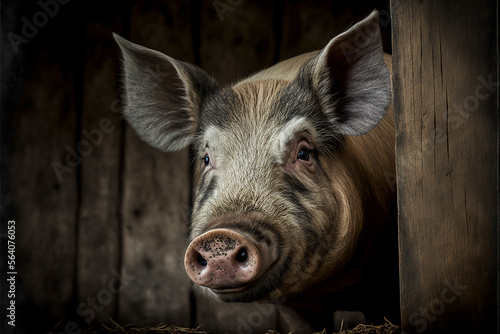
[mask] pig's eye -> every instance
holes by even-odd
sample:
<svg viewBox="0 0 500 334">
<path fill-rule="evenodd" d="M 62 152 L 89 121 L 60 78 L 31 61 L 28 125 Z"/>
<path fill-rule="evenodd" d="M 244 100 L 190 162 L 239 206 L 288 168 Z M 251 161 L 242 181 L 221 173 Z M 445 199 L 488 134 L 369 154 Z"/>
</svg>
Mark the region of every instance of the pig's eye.
<svg viewBox="0 0 500 334">
<path fill-rule="evenodd" d="M 300 149 L 300 150 L 297 155 L 297 159 L 300 160 L 308 161 L 310 159 L 310 155 L 312 152 L 312 151 L 305 148 Z"/>
<path fill-rule="evenodd" d="M 203 160 L 205 164 L 205 166 L 209 166 L 210 164 L 210 158 L 208 154 L 205 154 L 204 158 L 203 159 Z"/>
</svg>

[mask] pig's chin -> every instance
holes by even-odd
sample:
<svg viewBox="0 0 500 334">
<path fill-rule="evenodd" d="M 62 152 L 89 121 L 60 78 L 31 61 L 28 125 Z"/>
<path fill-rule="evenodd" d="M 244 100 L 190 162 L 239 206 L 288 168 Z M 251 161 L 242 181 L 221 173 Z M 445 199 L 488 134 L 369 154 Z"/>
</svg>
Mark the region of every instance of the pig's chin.
<svg viewBox="0 0 500 334">
<path fill-rule="evenodd" d="M 262 300 L 277 288 L 273 283 L 263 277 L 255 281 L 238 287 L 222 288 L 210 288 L 197 285 L 194 286 L 195 292 L 206 297 L 228 303 L 239 302 L 249 303 Z"/>
</svg>

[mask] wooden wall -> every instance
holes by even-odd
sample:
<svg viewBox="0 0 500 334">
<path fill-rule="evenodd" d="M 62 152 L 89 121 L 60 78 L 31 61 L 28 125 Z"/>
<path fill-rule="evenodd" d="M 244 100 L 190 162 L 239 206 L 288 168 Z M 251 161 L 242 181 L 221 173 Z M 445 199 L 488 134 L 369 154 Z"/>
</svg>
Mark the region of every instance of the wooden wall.
<svg viewBox="0 0 500 334">
<path fill-rule="evenodd" d="M 399 213 L 400 274 L 402 325 L 405 331 L 413 333 L 498 333 L 498 303 L 499 299 L 498 272 L 499 229 L 498 220 L 498 156 L 499 114 L 498 1 L 407 1 L 391 0 L 393 20 L 393 76 L 397 158 L 397 182 Z"/>
<path fill-rule="evenodd" d="M 2 1 L 3 28 L 2 45 L 2 133 L 3 194 L 2 220 L 15 219 L 17 223 L 17 241 L 19 304 L 18 323 L 32 331 L 51 328 L 61 319 L 63 327 L 72 318 L 95 322 L 107 322 L 112 318 L 122 323 L 155 324 L 161 321 L 184 326 L 197 326 L 213 332 L 262 331 L 279 327 L 279 317 L 272 307 L 253 305 L 224 305 L 216 307 L 192 295 L 182 264 L 186 236 L 191 184 L 188 151 L 165 154 L 147 146 L 119 116 L 119 96 L 117 92 L 118 50 L 110 33 L 115 32 L 135 42 L 200 66 L 223 83 L 228 83 L 291 56 L 323 47 L 333 37 L 377 8 L 388 14 L 386 1 L 354 1 L 349 5 L 326 1 L 203 1 L 199 0 L 87 1 L 61 1 L 46 11 L 38 2 Z M 25 38 L 15 48 L 6 36 L 9 32 Z M 37 24 L 36 33 L 25 27 L 26 21 Z M 385 34 L 386 47 L 390 49 L 389 37 Z M 390 28 L 386 20 L 385 32 Z"/>
</svg>

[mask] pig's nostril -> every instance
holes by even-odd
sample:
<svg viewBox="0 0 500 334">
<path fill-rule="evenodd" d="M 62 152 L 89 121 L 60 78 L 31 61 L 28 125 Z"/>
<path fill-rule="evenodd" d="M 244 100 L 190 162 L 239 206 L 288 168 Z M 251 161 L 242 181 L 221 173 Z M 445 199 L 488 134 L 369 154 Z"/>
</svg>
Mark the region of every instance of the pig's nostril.
<svg viewBox="0 0 500 334">
<path fill-rule="evenodd" d="M 250 239 L 238 232 L 226 229 L 214 229 L 206 232 L 197 237 L 191 242 L 186 251 L 184 264 L 187 274 L 194 283 L 213 290 L 215 294 L 232 293 L 237 293 L 245 290 L 250 287 L 250 283 L 256 281 L 263 273 L 261 266 L 262 261 L 256 244 Z"/>
<path fill-rule="evenodd" d="M 203 266 L 206 266 L 207 264 L 207 260 L 202 257 L 201 254 L 198 254 L 197 259 L 198 263 Z"/>
<path fill-rule="evenodd" d="M 248 256 L 247 250 L 244 248 L 242 248 L 238 253 L 236 256 L 236 260 L 239 262 L 245 262 L 247 260 Z"/>
</svg>

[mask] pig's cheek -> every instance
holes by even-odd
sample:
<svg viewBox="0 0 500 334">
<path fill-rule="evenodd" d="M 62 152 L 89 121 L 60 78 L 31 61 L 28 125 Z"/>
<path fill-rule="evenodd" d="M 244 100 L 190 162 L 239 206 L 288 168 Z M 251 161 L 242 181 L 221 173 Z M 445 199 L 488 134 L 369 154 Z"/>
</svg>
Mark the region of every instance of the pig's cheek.
<svg viewBox="0 0 500 334">
<path fill-rule="evenodd" d="M 300 167 L 297 163 L 292 161 L 288 161 L 284 168 L 287 172 L 293 175 L 297 175 L 300 171 Z"/>
<path fill-rule="evenodd" d="M 300 160 L 297 160 L 293 161 L 288 161 L 284 169 L 289 173 L 295 176 L 300 178 L 303 177 L 314 178 L 316 170 L 315 162 L 313 161 L 309 162 L 305 162 Z"/>
<path fill-rule="evenodd" d="M 316 170 L 315 161 L 313 160 L 309 161 L 305 161 L 297 160 L 293 163 L 293 168 L 295 173 L 300 177 L 314 178 Z"/>
<path fill-rule="evenodd" d="M 296 160 L 296 164 L 299 164 L 299 167 L 303 173 L 310 177 L 313 177 L 315 173 L 316 169 L 316 165 L 315 161 L 311 159 L 311 161 L 306 161 L 308 162 Z"/>
</svg>

